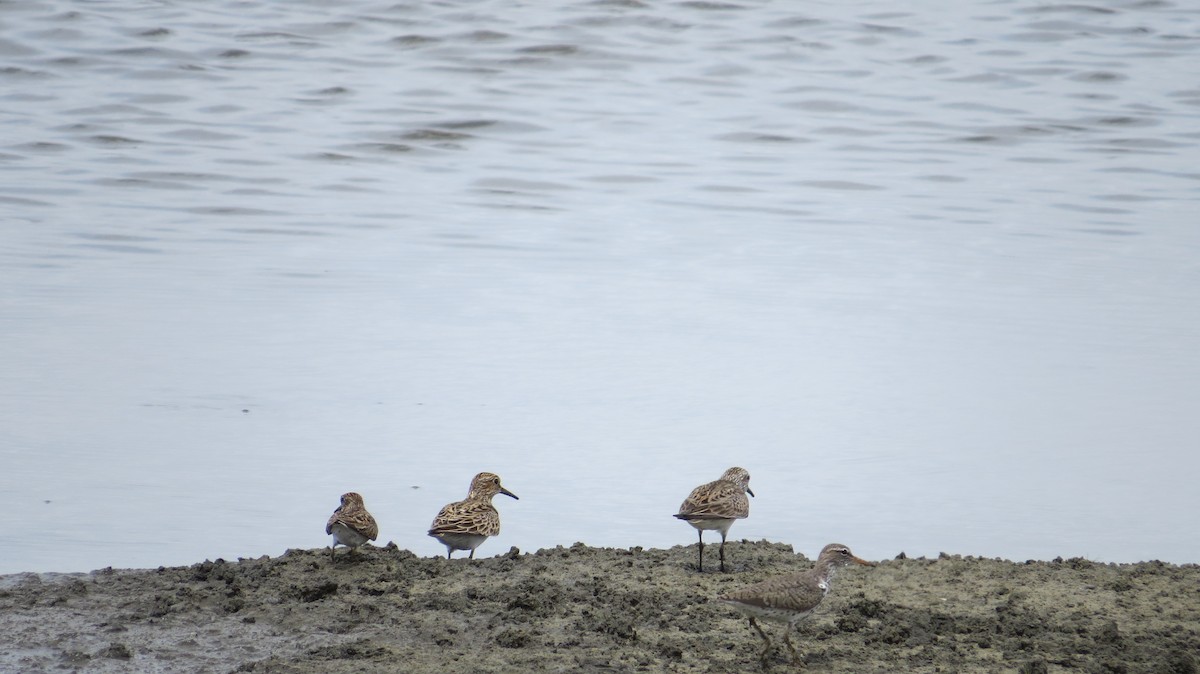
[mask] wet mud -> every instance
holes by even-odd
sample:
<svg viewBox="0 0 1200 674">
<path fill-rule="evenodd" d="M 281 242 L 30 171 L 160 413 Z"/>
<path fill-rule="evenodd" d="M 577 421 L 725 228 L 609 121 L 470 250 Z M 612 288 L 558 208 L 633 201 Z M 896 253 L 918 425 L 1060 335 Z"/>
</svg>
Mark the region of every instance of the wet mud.
<svg viewBox="0 0 1200 674">
<path fill-rule="evenodd" d="M 279 557 L 205 562 L 186 567 L 0 577 L 0 671 L 341 673 L 380 672 L 758 672 L 762 641 L 741 616 L 714 599 L 721 591 L 811 566 L 811 560 L 778 542 L 729 542 L 730 573 L 695 571 L 695 545 L 665 549 L 603 549 L 577 545 L 473 560 L 419 557 L 390 545 L 340 552 L 331 563 L 327 549 L 291 550 Z M 781 641 L 782 625 L 764 624 L 778 645 L 769 655 L 770 671 L 855 672 L 1050 672 L 1194 674 L 1200 666 L 1200 566 L 1148 562 L 1113 566 L 1080 559 L 1021 562 L 943 555 L 935 559 L 893 559 L 840 572 L 825 603 L 792 635 L 802 661 L 793 664 Z"/>
</svg>

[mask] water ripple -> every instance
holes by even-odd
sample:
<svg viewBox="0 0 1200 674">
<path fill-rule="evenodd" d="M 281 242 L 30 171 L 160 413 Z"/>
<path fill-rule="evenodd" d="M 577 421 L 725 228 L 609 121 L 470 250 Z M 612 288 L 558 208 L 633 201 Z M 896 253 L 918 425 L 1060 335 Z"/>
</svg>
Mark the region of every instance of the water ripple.
<svg viewBox="0 0 1200 674">
<path fill-rule="evenodd" d="M 945 496 L 1012 549 L 1025 550 L 1017 521 L 1054 517 L 1057 494 L 1020 492 L 1025 476 L 1051 462 L 1085 486 L 1067 494 L 1106 522 L 1151 498 L 1106 493 L 1112 484 L 1154 484 L 1188 471 L 1129 474 L 1129 448 L 1193 447 L 1186 402 L 1196 399 L 1197 241 L 1200 9 L 1173 2 L 783 3 L 764 0 L 569 0 L 557 3 L 304 2 L 86 3 L 0 2 L 5 29 L 0 41 L 0 200 L 7 227 L 0 249 L 2 322 L 6 427 L 47 444 L 0 494 L 67 488 L 102 502 L 110 491 L 158 503 L 141 482 L 172 483 L 179 468 L 205 462 L 170 516 L 215 513 L 197 528 L 243 553 L 299 546 L 282 520 L 242 533 L 223 501 L 243 505 L 268 473 L 293 494 L 326 491 L 330 447 L 381 468 L 362 489 L 379 488 L 427 454 L 473 453 L 483 436 L 511 466 L 552 465 L 563 438 L 601 474 L 662 474 L 654 455 L 678 465 L 720 465 L 729 450 L 759 459 L 787 484 L 797 465 L 820 472 L 821 453 L 894 451 L 913 467 L 967 455 L 987 457 L 978 475 L 947 486 L 916 470 L 897 479 L 848 478 L 851 499 L 883 498 L 911 522 L 928 521 L 906 489 Z M 160 428 L 146 399 L 168 405 L 212 394 L 267 400 L 282 423 L 234 413 L 236 427 L 174 417 Z M 121 558 L 109 525 L 78 513 L 107 566 Z M 63 461 L 85 466 L 92 456 L 110 456 L 114 474 L 63 475 Z M 560 542 L 556 523 L 540 519 L 523 545 Z M 1156 502 L 1140 523 L 1196 511 Z M 405 403 L 372 417 L 377 400 L 432 400 L 416 413 Z M 1125 541 L 1158 534 L 1143 525 L 1111 535 Z M 779 523 L 762 513 L 760 536 L 778 536 Z M 83 436 L 88 457 L 58 456 Z M 865 532 L 864 518 L 848 507 L 845 526 Z M 1196 546 L 1169 532 L 1154 545 Z M 392 451 L 397 436 L 427 452 Z M 1161 470 L 1146 449 L 1137 470 Z M 1195 492 L 1182 481 L 1152 494 Z M 644 522 L 636 535 L 670 537 Z M 153 545 L 144 565 L 167 563 Z M 594 512 L 569 517 L 577 532 Z M 1086 462 L 1062 453 L 1089 447 Z M 146 526 L 176 532 L 174 520 Z"/>
</svg>

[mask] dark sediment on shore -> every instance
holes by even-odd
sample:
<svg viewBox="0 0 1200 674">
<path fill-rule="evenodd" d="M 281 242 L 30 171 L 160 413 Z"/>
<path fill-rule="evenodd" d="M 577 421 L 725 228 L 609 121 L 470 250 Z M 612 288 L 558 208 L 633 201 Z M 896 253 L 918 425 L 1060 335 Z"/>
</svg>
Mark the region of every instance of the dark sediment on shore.
<svg viewBox="0 0 1200 674">
<path fill-rule="evenodd" d="M 760 638 L 736 612 L 713 599 L 721 592 L 774 575 L 808 568 L 812 562 L 781 543 L 730 542 L 731 573 L 695 571 L 696 546 L 655 549 L 598 549 L 580 545 L 472 560 L 418 557 L 392 546 L 340 552 L 332 564 L 326 550 L 289 550 L 284 556 L 149 570 L 101 570 L 89 574 L 0 576 L 0 671 L 340 673 L 422 671 L 522 672 L 751 671 L 759 669 Z M 808 672 L 981 672 L 1196 673 L 1200 661 L 1200 567 L 1149 562 L 1111 566 L 1078 559 L 1025 563 L 944 555 L 937 559 L 897 559 L 842 571 L 822 606 L 793 636 Z M 785 648 L 772 650 L 772 670 L 793 670 Z M 783 626 L 768 623 L 765 627 L 777 641 Z"/>
</svg>

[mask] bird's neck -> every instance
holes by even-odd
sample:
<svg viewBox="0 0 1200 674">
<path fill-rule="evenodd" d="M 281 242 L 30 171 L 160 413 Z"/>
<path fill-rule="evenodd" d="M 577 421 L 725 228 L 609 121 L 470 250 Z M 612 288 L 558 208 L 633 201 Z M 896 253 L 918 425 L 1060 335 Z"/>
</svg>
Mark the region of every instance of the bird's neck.
<svg viewBox="0 0 1200 674">
<path fill-rule="evenodd" d="M 814 576 L 817 580 L 818 588 L 819 586 L 826 595 L 829 591 L 831 586 L 832 580 L 836 573 L 837 569 L 836 565 L 825 563 L 819 563 L 814 570 Z"/>
</svg>

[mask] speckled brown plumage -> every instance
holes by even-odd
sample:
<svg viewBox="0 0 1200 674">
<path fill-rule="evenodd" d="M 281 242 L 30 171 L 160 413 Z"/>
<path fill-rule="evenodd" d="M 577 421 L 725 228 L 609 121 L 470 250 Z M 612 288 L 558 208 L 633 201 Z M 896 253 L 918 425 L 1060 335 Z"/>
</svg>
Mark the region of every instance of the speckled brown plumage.
<svg viewBox="0 0 1200 674">
<path fill-rule="evenodd" d="M 335 509 L 327 523 L 326 532 L 334 537 L 331 546 L 331 559 L 338 544 L 345 545 L 353 550 L 368 540 L 376 540 L 378 533 L 378 526 L 372 515 L 366 510 L 362 496 L 354 491 L 341 495 L 341 505 Z"/>
<path fill-rule="evenodd" d="M 831 543 L 823 548 L 813 568 L 805 571 L 773 577 L 752 585 L 736 589 L 719 596 L 718 600 L 731 606 L 748 616 L 750 624 L 766 643 L 761 657 L 764 668 L 769 664 L 767 659 L 771 646 L 770 640 L 765 631 L 756 622 L 756 618 L 788 623 L 783 636 L 794 662 L 798 662 L 798 654 L 790 639 L 790 634 L 795 624 L 807 617 L 820 603 L 829 590 L 832 579 L 837 569 L 852 563 L 869 566 L 873 564 L 854 556 L 846 545 Z"/>
<path fill-rule="evenodd" d="M 518 500 L 516 495 L 502 486 L 499 477 L 492 473 L 484 472 L 474 476 L 466 499 L 446 505 L 437 514 L 427 534 L 447 545 L 448 559 L 454 550 L 470 550 L 469 558 L 473 558 L 474 551 L 486 538 L 497 535 L 500 530 L 499 513 L 490 501 L 497 494 L 504 494 Z"/>
<path fill-rule="evenodd" d="M 718 479 L 695 488 L 684 501 L 675 517 L 686 521 L 699 531 L 699 570 L 703 571 L 703 530 L 716 530 L 720 532 L 722 540 L 720 548 L 720 568 L 722 572 L 726 571 L 724 550 L 727 533 L 734 520 L 748 517 L 749 511 L 749 501 L 745 495 L 755 496 L 748 486 L 750 478 L 748 471 L 739 467 L 731 467 Z"/>
</svg>

